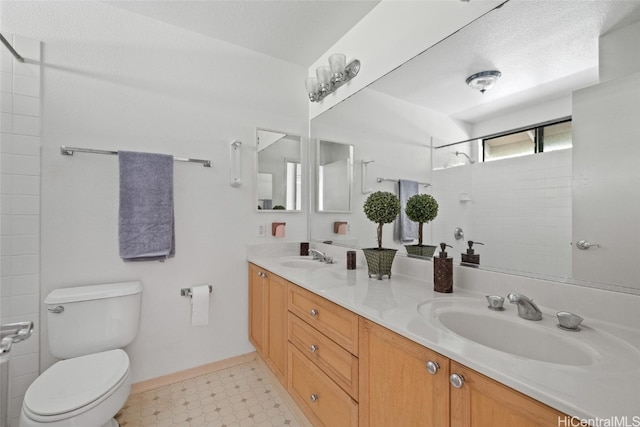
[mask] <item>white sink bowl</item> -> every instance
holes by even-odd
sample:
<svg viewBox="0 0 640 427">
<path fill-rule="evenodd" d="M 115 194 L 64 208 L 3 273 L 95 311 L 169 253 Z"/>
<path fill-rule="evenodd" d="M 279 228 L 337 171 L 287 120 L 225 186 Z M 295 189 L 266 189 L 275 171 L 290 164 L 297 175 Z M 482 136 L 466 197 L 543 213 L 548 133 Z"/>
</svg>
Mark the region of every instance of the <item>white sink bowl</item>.
<svg viewBox="0 0 640 427">
<path fill-rule="evenodd" d="M 284 267 L 288 268 L 303 269 L 308 269 L 310 270 L 322 268 L 329 266 L 330 264 L 325 263 L 312 259 L 314 258 L 301 256 L 299 257 L 290 257 L 280 260 L 280 264 Z"/>
<path fill-rule="evenodd" d="M 509 313 L 502 317 L 491 316 L 474 312 L 456 311 L 444 311 L 438 315 L 438 320 L 442 325 L 456 334 L 475 342 L 491 348 L 525 358 L 551 363 L 567 365 L 589 365 L 593 363 L 592 353 L 588 347 L 572 340 L 567 340 L 567 336 L 561 336 L 537 325 L 533 322 L 529 326 L 507 316 L 516 314 L 513 312 Z"/>
<path fill-rule="evenodd" d="M 530 321 L 519 318 L 516 309 L 499 312 L 491 311 L 480 301 L 446 299 L 441 301 L 436 300 L 421 304 L 418 309 L 420 314 L 451 332 L 465 339 L 499 351 L 523 358 L 556 364 L 578 366 L 593 365 L 598 359 L 598 353 L 590 346 L 581 341 L 578 333 L 566 332 L 556 328 L 554 320 L 547 314 L 546 321 Z"/>
</svg>

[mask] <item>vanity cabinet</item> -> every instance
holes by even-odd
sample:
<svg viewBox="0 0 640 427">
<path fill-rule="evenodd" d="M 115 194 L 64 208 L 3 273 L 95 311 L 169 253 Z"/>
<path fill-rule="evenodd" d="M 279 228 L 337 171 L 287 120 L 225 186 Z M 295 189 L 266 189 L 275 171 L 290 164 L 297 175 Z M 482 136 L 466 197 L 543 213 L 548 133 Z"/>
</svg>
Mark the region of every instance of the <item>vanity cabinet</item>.
<svg viewBox="0 0 640 427">
<path fill-rule="evenodd" d="M 569 423 L 569 417 L 562 413 L 501 384 L 456 362 L 451 361 L 450 370 L 452 375 L 457 375 L 463 379 L 459 389 L 451 385 L 451 422 L 450 427 L 491 427 L 500 426 L 543 427 L 561 425 L 559 420 L 565 420 L 565 425 Z"/>
<path fill-rule="evenodd" d="M 290 395 L 314 426 L 340 427 L 411 426 L 444 427 L 493 427 L 497 426 L 548 427 L 568 418 L 562 413 L 400 335 L 250 263 L 249 268 L 250 339 L 259 354 L 287 389 Z"/>
<path fill-rule="evenodd" d="M 449 359 L 368 320 L 360 318 L 360 425 L 373 427 L 404 426 L 420 426 L 447 427 L 449 423 Z"/>
<path fill-rule="evenodd" d="M 256 350 L 282 384 L 286 387 L 287 369 L 287 291 L 290 284 L 286 280 L 266 270 L 249 263 L 249 337 Z"/>
<path fill-rule="evenodd" d="M 358 426 L 358 316 L 342 307 L 292 284 L 289 288 L 288 308 L 289 312 L 288 332 L 289 346 L 288 390 L 293 398 L 314 425 L 331 427 L 346 426 L 354 427 Z"/>
</svg>

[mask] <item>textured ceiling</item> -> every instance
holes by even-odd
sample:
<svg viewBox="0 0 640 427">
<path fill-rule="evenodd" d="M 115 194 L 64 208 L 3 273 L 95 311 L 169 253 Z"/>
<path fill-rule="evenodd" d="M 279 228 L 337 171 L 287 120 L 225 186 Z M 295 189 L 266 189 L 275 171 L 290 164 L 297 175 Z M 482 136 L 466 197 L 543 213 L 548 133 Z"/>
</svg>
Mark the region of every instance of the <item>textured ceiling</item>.
<svg viewBox="0 0 640 427">
<path fill-rule="evenodd" d="M 225 41 L 274 57 L 306 67 L 310 65 L 322 55 L 371 10 L 380 1 L 362 0 L 353 1 L 309 0 L 282 1 L 270 0 L 237 0 L 233 1 L 211 0 L 190 1 L 186 0 L 157 1 L 106 1 L 111 5 L 214 38 Z"/>
<path fill-rule="evenodd" d="M 460 120 L 477 122 L 507 111 L 512 107 L 537 103 L 567 95 L 575 89 L 596 83 L 598 79 L 598 37 L 612 29 L 640 20 L 640 1 L 592 1 L 576 0 L 570 1 L 512 0 L 486 15 L 373 84 L 371 88 L 409 102 L 438 111 Z M 502 76 L 495 87 L 482 94 L 468 87 L 464 80 L 473 73 L 493 69 L 501 70 Z"/>
</svg>

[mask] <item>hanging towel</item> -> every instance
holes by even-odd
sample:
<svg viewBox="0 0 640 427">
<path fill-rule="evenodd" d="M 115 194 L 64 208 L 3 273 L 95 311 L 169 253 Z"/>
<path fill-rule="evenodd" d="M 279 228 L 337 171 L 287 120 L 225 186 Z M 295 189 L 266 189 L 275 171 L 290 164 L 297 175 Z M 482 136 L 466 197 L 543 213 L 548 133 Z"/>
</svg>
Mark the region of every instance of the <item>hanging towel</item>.
<svg viewBox="0 0 640 427">
<path fill-rule="evenodd" d="M 125 261 L 148 261 L 157 260 L 162 261 L 175 254 L 174 211 L 173 204 L 173 157 L 169 155 L 123 151 L 119 151 L 120 183 L 119 230 L 119 249 L 121 258 Z"/>
<path fill-rule="evenodd" d="M 401 206 L 401 210 L 398 218 L 396 221 L 396 240 L 402 243 L 406 242 L 410 242 L 418 238 L 418 224 L 412 221 L 406 216 L 405 209 L 407 201 L 411 196 L 418 194 L 419 188 L 418 182 L 409 180 L 400 179 L 398 182 L 398 194 Z"/>
</svg>

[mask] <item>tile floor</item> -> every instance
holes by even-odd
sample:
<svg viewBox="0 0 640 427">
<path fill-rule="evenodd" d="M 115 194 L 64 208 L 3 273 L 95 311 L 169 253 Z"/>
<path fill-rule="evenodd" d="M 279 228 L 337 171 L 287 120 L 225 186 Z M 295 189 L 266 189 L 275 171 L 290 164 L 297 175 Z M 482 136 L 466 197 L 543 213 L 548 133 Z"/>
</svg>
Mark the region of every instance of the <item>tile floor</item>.
<svg viewBox="0 0 640 427">
<path fill-rule="evenodd" d="M 254 426 L 263 427 L 281 426 L 298 427 L 309 425 L 306 421 L 297 419 L 281 395 L 282 388 L 273 386 L 275 379 L 266 373 L 258 360 L 253 361 L 179 382 L 131 396 L 123 408 L 115 417 L 122 427 L 140 427 L 144 426 L 173 427 L 177 426 L 236 427 Z"/>
</svg>

